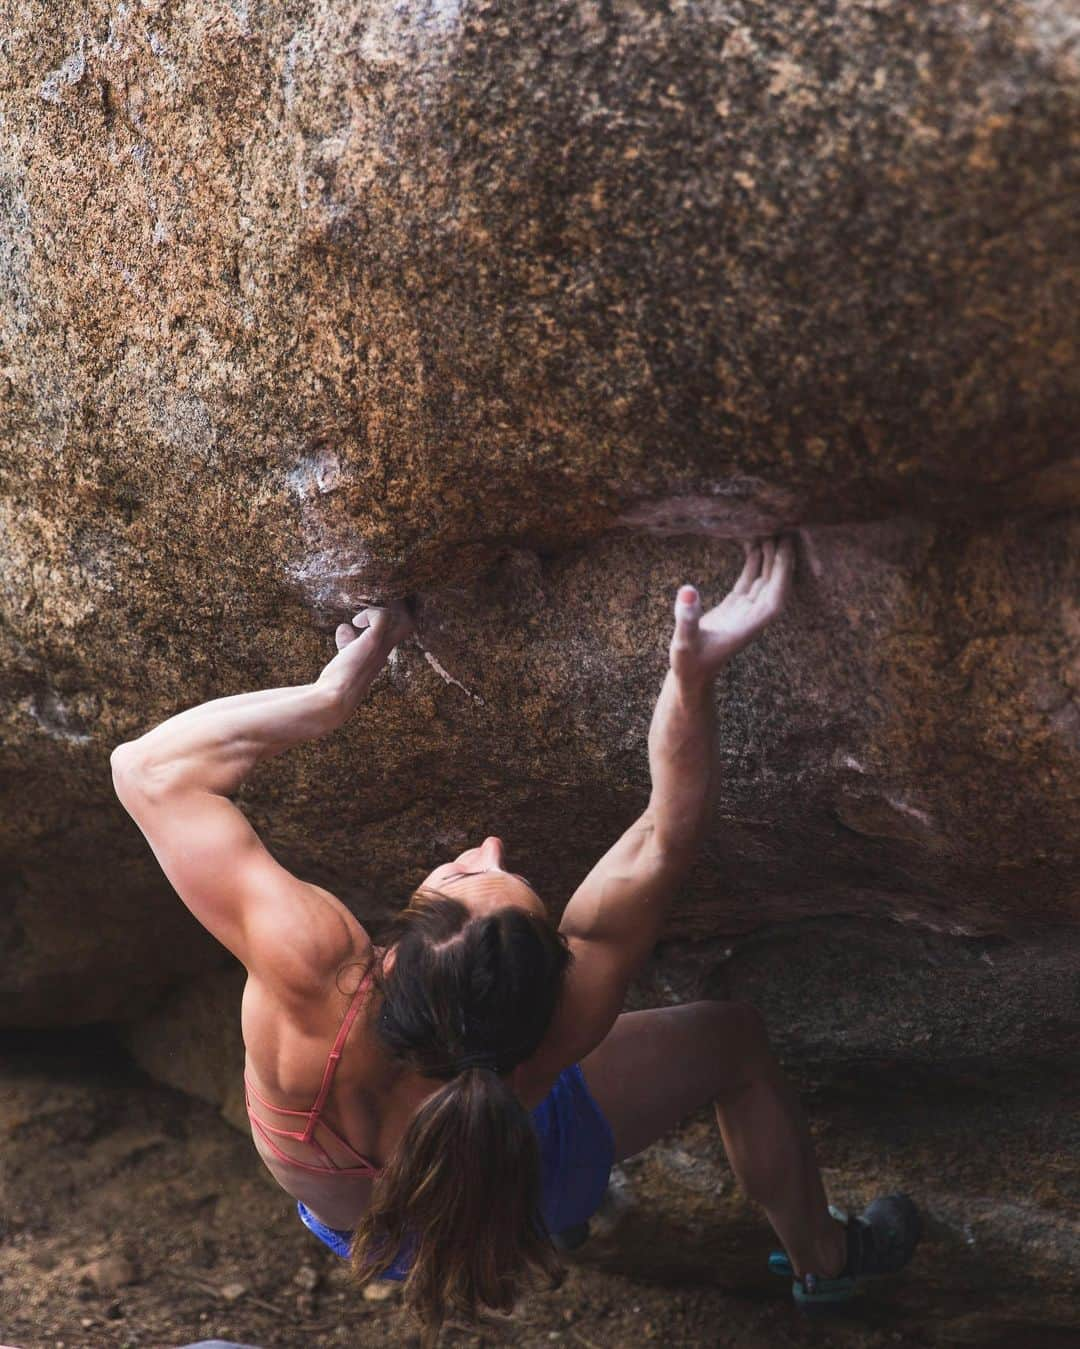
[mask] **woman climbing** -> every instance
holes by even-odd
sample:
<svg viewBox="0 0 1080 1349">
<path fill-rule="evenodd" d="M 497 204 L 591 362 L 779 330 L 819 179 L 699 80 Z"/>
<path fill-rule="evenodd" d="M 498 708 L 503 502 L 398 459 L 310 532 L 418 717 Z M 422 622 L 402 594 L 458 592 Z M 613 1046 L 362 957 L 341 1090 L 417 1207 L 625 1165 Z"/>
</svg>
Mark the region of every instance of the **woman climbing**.
<svg viewBox="0 0 1080 1349">
<path fill-rule="evenodd" d="M 731 658 L 782 612 L 792 583 L 794 544 L 785 538 L 747 544 L 744 570 L 723 602 L 706 613 L 693 586 L 678 590 L 669 665 L 647 739 L 653 791 L 643 814 L 596 864 L 568 902 L 557 929 L 529 880 L 509 870 L 502 841 L 493 835 L 428 874 L 378 946 L 334 894 L 294 877 L 271 857 L 239 809 L 228 800 L 257 761 L 343 726 L 413 622 L 404 604 L 364 611 L 336 631 L 337 653 L 313 684 L 221 698 L 180 714 L 112 753 L 114 786 L 178 893 L 202 924 L 243 963 L 248 973 L 242 1004 L 247 1102 L 256 1149 L 311 1231 L 349 1261 L 359 1282 L 398 1277 L 432 1344 L 444 1319 L 509 1310 L 530 1282 L 559 1279 L 557 1244 L 572 1245 L 602 1200 L 612 1164 L 643 1149 L 700 1107 L 712 1102 L 727 1154 L 744 1192 L 763 1207 L 787 1254 L 773 1261 L 792 1272 L 795 1299 L 807 1307 L 848 1297 L 858 1276 L 898 1270 L 912 1257 L 921 1224 L 907 1196 L 887 1195 L 847 1222 L 827 1202 L 803 1113 L 772 1052 L 762 1018 L 750 1004 L 714 1001 L 623 1014 L 626 989 L 649 955 L 706 828 L 713 770 L 714 680 Z"/>
</svg>

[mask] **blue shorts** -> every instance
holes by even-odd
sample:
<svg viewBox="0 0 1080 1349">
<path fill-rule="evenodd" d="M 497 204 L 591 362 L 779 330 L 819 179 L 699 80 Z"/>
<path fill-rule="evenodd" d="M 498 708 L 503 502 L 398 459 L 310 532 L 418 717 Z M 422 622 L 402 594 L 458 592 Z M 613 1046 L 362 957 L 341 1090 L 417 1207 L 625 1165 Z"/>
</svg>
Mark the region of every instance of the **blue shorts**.
<svg viewBox="0 0 1080 1349">
<path fill-rule="evenodd" d="M 574 1065 L 562 1071 L 548 1095 L 531 1114 L 540 1149 L 542 1181 L 541 1211 L 550 1234 L 556 1235 L 585 1222 L 597 1210 L 605 1194 L 614 1156 L 614 1143 L 610 1127 L 587 1088 L 579 1065 Z M 314 1217 L 301 1201 L 297 1206 L 301 1221 L 337 1255 L 348 1259 L 352 1231 L 329 1228 Z M 382 1277 L 401 1280 L 407 1276 L 409 1265 L 408 1257 L 400 1257 Z"/>
</svg>

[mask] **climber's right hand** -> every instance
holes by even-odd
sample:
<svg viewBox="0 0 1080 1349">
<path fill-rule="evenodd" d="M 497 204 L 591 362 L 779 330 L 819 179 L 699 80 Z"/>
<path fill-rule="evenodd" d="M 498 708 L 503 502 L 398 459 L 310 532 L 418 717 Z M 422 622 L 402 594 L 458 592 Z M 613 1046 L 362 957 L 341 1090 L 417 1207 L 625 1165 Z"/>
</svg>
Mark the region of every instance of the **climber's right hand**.
<svg viewBox="0 0 1080 1349">
<path fill-rule="evenodd" d="M 390 650 L 411 634 L 415 627 L 413 612 L 405 600 L 394 600 L 386 607 L 371 606 L 357 613 L 350 623 L 339 623 L 335 633 L 335 641 L 339 651 L 343 650 L 369 628 L 376 641 L 385 642 Z"/>
<path fill-rule="evenodd" d="M 357 613 L 350 622 L 339 624 L 334 635 L 338 653 L 323 669 L 316 682 L 318 686 L 342 701 L 348 715 L 353 710 L 389 657 L 396 645 L 411 635 L 415 627 L 413 612 L 406 601 L 396 600 L 386 607 L 369 607 Z"/>
<path fill-rule="evenodd" d="M 670 646 L 670 665 L 677 678 L 690 685 L 703 683 L 713 678 L 735 653 L 747 645 L 782 612 L 789 596 L 794 568 L 794 547 L 791 535 L 743 541 L 746 557 L 742 572 L 731 591 L 719 605 L 704 613 L 698 590 L 688 584 L 680 588 L 675 605 L 675 629 Z"/>
</svg>

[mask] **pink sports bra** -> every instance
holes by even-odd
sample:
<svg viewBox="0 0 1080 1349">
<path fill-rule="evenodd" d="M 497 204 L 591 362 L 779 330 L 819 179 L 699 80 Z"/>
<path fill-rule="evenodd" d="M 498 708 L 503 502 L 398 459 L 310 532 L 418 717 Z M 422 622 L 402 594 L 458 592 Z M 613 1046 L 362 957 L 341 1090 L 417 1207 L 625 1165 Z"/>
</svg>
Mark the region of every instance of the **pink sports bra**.
<svg viewBox="0 0 1080 1349">
<path fill-rule="evenodd" d="M 345 1040 L 359 1011 L 362 997 L 370 982 L 370 974 L 362 982 L 354 995 L 328 1057 L 320 1090 L 313 1106 L 307 1111 L 286 1110 L 264 1099 L 244 1075 L 246 1109 L 251 1122 L 276 1157 L 292 1166 L 314 1173 L 341 1176 L 377 1176 L 380 1170 L 367 1158 L 362 1156 L 320 1117 L 335 1074 Z M 271 1127 L 253 1113 L 248 1096 L 249 1090 L 261 1104 L 281 1114 L 306 1118 L 307 1123 L 302 1131 L 293 1131 Z M 357 1159 L 358 1166 L 340 1167 L 335 1165 L 325 1150 L 313 1136 L 318 1123 Z M 270 1135 L 289 1138 L 312 1146 L 323 1158 L 323 1165 L 304 1163 L 282 1151 Z"/>
</svg>

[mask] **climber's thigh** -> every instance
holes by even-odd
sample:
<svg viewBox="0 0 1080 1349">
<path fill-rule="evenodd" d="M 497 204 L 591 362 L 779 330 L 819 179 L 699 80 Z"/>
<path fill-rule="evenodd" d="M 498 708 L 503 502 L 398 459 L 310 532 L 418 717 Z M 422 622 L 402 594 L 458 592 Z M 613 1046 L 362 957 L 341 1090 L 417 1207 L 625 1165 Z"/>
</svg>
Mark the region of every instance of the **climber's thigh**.
<svg viewBox="0 0 1080 1349">
<path fill-rule="evenodd" d="M 750 1003 L 703 1001 L 686 1005 L 621 1014 L 605 1040 L 582 1061 L 581 1066 L 590 1093 L 607 1119 L 614 1136 L 616 1161 L 634 1155 L 675 1127 L 690 1114 L 711 1103 L 733 1101 L 751 1081 L 774 1066 L 762 1017 Z"/>
</svg>

